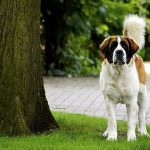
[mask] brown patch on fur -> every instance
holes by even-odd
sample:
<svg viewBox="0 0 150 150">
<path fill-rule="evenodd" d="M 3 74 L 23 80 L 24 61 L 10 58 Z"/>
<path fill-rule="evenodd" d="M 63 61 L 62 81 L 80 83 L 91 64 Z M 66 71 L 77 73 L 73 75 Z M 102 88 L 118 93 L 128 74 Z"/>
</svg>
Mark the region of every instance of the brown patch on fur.
<svg viewBox="0 0 150 150">
<path fill-rule="evenodd" d="M 123 40 L 129 48 L 129 45 L 130 47 L 128 40 L 127 41 L 128 38 L 124 36 L 120 36 L 122 42 Z"/>
<path fill-rule="evenodd" d="M 103 41 L 101 45 L 100 43 L 100 49 L 103 54 L 104 54 L 106 49 L 108 49 L 112 42 L 115 41 L 116 41 L 117 37 L 115 36 L 110 36 L 107 38 L 103 40 L 105 41 Z"/>
<path fill-rule="evenodd" d="M 102 58 L 103 61 L 105 58 L 105 56 L 102 52 L 101 50 L 99 53 L 101 58 Z"/>
<path fill-rule="evenodd" d="M 129 43 L 130 49 L 135 53 L 139 48 L 139 47 L 135 41 L 131 38 L 126 37 Z"/>
<path fill-rule="evenodd" d="M 126 27 L 123 31 L 123 36 L 127 36 L 127 30 Z"/>
<path fill-rule="evenodd" d="M 134 59 L 137 71 L 139 79 L 139 82 L 143 84 L 146 84 L 146 78 L 147 80 L 145 68 L 143 60 L 140 56 L 136 55 L 135 54 L 135 59 Z"/>
<path fill-rule="evenodd" d="M 109 37 L 105 39 L 102 43 L 101 45 L 100 43 L 100 57 L 101 55 L 102 59 L 105 59 L 107 56 L 107 58 L 110 63 L 111 59 L 112 58 L 108 58 L 110 57 L 109 54 L 109 48 L 112 42 L 115 41 L 116 41 L 117 37 L 115 36 L 109 36 Z"/>
<path fill-rule="evenodd" d="M 100 54 L 102 55 L 102 59 L 104 57 L 105 59 L 104 53 L 107 48 L 109 48 L 109 43 L 111 38 L 109 37 L 105 39 L 104 40 L 100 45 L 100 51 L 101 53 Z"/>
<path fill-rule="evenodd" d="M 125 36 L 121 36 L 121 40 L 125 42 L 130 48 L 133 52 L 136 52 L 139 48 L 139 47 L 135 41 L 136 40 L 134 40 L 131 38 Z"/>
<path fill-rule="evenodd" d="M 133 39 L 125 36 L 121 36 L 121 41 L 125 42 L 128 47 L 129 47 L 129 51 L 127 59 L 127 63 L 129 63 L 132 57 L 137 51 L 139 48 L 139 47 Z"/>
</svg>

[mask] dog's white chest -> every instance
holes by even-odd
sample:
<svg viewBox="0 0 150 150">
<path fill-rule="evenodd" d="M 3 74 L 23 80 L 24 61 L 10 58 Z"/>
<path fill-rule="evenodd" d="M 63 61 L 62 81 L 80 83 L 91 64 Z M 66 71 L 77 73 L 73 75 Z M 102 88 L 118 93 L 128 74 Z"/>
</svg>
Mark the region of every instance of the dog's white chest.
<svg viewBox="0 0 150 150">
<path fill-rule="evenodd" d="M 129 96 L 130 98 L 133 94 L 134 89 L 133 87 L 135 86 L 131 85 L 131 86 L 127 84 L 130 84 L 126 82 L 126 79 L 123 79 L 125 80 L 119 78 L 118 81 L 114 82 L 113 80 L 111 81 L 109 82 L 111 83 L 107 83 L 107 86 L 105 88 L 105 94 L 107 94 L 107 96 L 108 96 L 114 101 L 117 103 L 127 103 Z"/>
<path fill-rule="evenodd" d="M 108 96 L 110 99 L 116 103 L 130 103 L 127 101 L 131 98 L 129 97 L 137 96 L 139 89 L 139 84 L 138 77 L 136 71 L 136 70 L 133 65 L 132 67 L 125 66 L 124 68 L 120 68 L 114 67 L 110 65 L 106 66 L 102 68 L 102 71 L 100 77 L 100 86 L 104 95 L 104 96 Z"/>
</svg>

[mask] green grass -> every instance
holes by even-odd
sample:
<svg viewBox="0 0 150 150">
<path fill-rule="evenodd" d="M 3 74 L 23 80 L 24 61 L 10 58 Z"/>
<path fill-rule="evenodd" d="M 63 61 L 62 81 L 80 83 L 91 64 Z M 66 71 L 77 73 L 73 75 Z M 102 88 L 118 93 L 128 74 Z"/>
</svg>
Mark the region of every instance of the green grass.
<svg viewBox="0 0 150 150">
<path fill-rule="evenodd" d="M 127 142 L 126 132 L 127 132 L 126 122 L 120 121 L 118 121 L 118 140 L 113 142 L 114 141 L 106 141 L 106 138 L 102 137 L 102 132 L 105 130 L 107 122 L 105 119 L 75 114 L 71 114 L 59 112 L 52 112 L 55 117 L 61 128 L 57 131 L 40 135 L 27 136 L 23 137 L 8 137 L 0 136 L 0 150 L 55 150 L 150 150 L 150 138 L 146 137 L 141 137 L 137 136 L 137 141 Z M 148 131 L 150 131 L 150 127 L 148 125 Z"/>
</svg>

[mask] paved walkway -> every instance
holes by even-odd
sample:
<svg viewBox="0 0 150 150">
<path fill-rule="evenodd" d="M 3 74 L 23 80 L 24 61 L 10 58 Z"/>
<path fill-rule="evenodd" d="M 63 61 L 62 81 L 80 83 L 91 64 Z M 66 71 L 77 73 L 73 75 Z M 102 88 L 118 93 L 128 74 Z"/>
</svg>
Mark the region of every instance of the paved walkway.
<svg viewBox="0 0 150 150">
<path fill-rule="evenodd" d="M 90 77 L 66 78 L 68 77 L 44 77 L 44 83 L 47 99 L 51 110 L 58 111 L 62 111 L 75 113 L 84 114 L 101 117 L 105 117 L 107 116 L 105 102 L 99 87 L 98 78 Z M 121 104 L 118 104 L 117 107 L 116 115 L 118 120 L 122 120 L 126 119 L 126 110 L 125 105 Z M 146 115 L 146 119 L 147 123 L 150 123 L 150 100 L 148 100 Z M 147 87 L 148 89 L 148 99 L 150 96 L 150 76 L 149 78 Z M 148 69 L 150 66 L 147 66 Z"/>
</svg>

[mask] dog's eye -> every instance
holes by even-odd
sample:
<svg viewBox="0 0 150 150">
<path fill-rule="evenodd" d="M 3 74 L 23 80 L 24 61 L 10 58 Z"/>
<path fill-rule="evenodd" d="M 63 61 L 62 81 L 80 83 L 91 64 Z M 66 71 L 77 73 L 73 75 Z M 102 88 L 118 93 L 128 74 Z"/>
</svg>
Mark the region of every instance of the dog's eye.
<svg viewBox="0 0 150 150">
<path fill-rule="evenodd" d="M 118 43 L 116 41 L 112 43 L 110 47 L 110 50 L 114 50 L 117 46 Z"/>
<path fill-rule="evenodd" d="M 128 50 L 128 47 L 126 43 L 122 41 L 121 42 L 121 46 L 125 49 L 123 50 Z"/>
<path fill-rule="evenodd" d="M 123 50 L 128 50 L 128 47 L 125 45 L 121 46 L 125 49 Z"/>
</svg>

